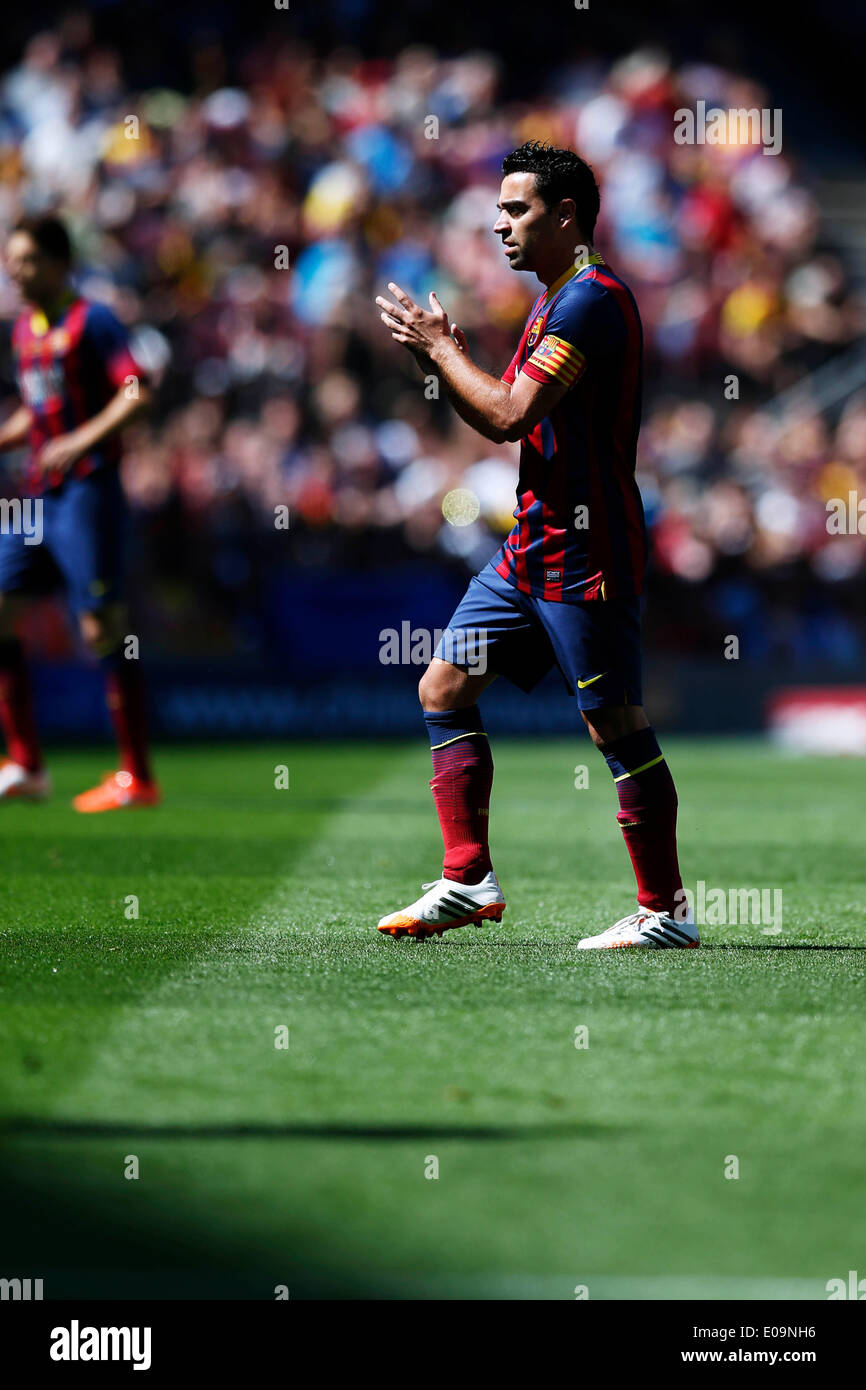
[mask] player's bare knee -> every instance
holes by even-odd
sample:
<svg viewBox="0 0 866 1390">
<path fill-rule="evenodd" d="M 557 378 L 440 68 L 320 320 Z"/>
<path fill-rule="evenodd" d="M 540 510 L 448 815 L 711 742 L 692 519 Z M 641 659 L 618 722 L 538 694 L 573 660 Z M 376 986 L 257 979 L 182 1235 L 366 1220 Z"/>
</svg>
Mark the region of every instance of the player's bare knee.
<svg viewBox="0 0 866 1390">
<path fill-rule="evenodd" d="M 423 709 L 428 710 L 436 710 L 449 708 L 447 700 L 447 688 L 439 673 L 431 667 L 426 670 L 419 683 L 418 688 L 419 700 Z"/>
<path fill-rule="evenodd" d="M 458 707 L 463 697 L 468 679 L 466 673 L 444 661 L 436 660 L 427 669 L 419 682 L 418 693 L 422 708 L 432 711 L 440 711 Z"/>
<path fill-rule="evenodd" d="M 582 715 L 590 737 L 593 743 L 597 748 L 601 747 L 603 743 L 607 741 L 602 735 L 597 728 L 585 714 Z"/>
<path fill-rule="evenodd" d="M 649 721 L 642 706 L 607 706 L 594 710 L 581 712 L 595 746 L 600 747 L 648 726 Z"/>
</svg>

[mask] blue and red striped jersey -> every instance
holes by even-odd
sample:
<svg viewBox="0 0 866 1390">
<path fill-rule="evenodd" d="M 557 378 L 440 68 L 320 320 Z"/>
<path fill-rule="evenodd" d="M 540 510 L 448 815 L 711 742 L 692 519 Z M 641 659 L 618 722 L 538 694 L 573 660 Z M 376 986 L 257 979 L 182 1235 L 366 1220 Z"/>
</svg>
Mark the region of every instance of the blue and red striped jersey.
<svg viewBox="0 0 866 1390">
<path fill-rule="evenodd" d="M 521 440 L 515 527 L 491 562 L 502 577 L 518 589 L 539 598 L 569 602 L 635 596 L 642 592 L 647 556 L 647 537 L 642 501 L 634 475 L 642 396 L 642 328 L 635 301 L 628 288 L 597 253 L 576 267 L 570 267 L 533 305 L 517 351 L 502 380 L 511 384 L 522 370 L 541 383 L 557 377 L 570 387 L 552 412 Z"/>
<path fill-rule="evenodd" d="M 117 464 L 121 455 L 118 436 L 111 436 L 67 470 L 43 475 L 34 467 L 34 459 L 49 440 L 68 433 L 100 412 L 130 376 L 145 381 L 144 372 L 131 353 L 126 329 L 106 305 L 90 302 L 71 293 L 52 323 L 39 309 L 28 309 L 17 318 L 12 335 L 16 379 L 21 398 L 31 412 L 30 461 L 24 480 L 25 489 L 33 494 L 57 486 L 66 476 L 81 477 L 100 467 Z"/>
</svg>

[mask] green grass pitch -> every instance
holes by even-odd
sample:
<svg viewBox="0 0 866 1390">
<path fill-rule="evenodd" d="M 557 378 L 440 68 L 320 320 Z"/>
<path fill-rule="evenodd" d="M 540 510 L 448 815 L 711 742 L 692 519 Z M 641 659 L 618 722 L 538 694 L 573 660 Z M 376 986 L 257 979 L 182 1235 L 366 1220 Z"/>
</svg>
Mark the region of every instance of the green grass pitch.
<svg viewBox="0 0 866 1390">
<path fill-rule="evenodd" d="M 2 1276 L 43 1277 L 45 1297 L 272 1298 L 280 1285 L 293 1297 L 575 1298 L 723 1297 L 826 1298 L 826 1281 L 866 1267 L 863 762 L 785 757 L 760 743 L 664 740 L 680 796 L 680 860 L 687 885 L 782 890 L 783 930 L 772 936 L 752 922 L 704 927 L 701 951 L 577 953 L 576 941 L 633 910 L 634 890 L 608 771 L 588 742 L 498 741 L 491 827 L 494 861 L 509 904 L 501 926 L 456 931 L 426 943 L 382 939 L 374 929 L 379 916 L 412 900 L 442 862 L 425 744 L 167 747 L 158 756 L 166 803 L 155 811 L 76 817 L 68 799 L 95 779 L 105 754 L 66 750 L 51 759 L 57 791 L 48 805 L 3 805 L 0 1181 L 4 1197 Z M 275 789 L 275 767 L 289 766 L 290 788 Z M 589 767 L 589 787 L 575 788 L 575 765 Z M 276 1029 L 288 1028 L 288 1048 L 275 1047 Z"/>
</svg>

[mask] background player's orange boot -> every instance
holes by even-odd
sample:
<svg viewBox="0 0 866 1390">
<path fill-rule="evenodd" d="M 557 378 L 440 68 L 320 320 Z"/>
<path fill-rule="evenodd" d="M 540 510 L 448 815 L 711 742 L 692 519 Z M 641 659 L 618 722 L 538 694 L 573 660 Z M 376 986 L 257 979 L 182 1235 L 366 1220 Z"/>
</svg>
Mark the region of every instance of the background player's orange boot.
<svg viewBox="0 0 866 1390">
<path fill-rule="evenodd" d="M 72 804 L 77 811 L 89 813 L 106 811 L 136 806 L 151 806 L 159 803 L 161 796 L 157 783 L 136 778 L 132 773 L 123 770 L 107 774 L 99 785 L 76 796 Z"/>
</svg>

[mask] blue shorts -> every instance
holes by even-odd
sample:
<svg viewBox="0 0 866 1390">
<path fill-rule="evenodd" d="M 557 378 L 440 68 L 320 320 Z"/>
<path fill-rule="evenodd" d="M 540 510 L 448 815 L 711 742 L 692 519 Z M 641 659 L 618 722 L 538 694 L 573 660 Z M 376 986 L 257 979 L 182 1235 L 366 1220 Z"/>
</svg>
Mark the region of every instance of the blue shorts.
<svg viewBox="0 0 866 1390">
<path fill-rule="evenodd" d="M 75 612 L 97 610 L 123 598 L 128 508 L 117 469 L 109 466 L 81 478 L 68 478 L 61 486 L 25 503 L 30 509 L 41 502 L 41 541 L 31 543 L 39 533 L 34 524 L 35 512 L 24 513 L 31 536 L 0 531 L 0 593 L 35 596 L 63 587 Z"/>
<path fill-rule="evenodd" d="M 642 705 L 640 617 L 640 599 L 632 598 L 566 603 L 540 599 L 517 590 L 488 565 L 470 583 L 433 655 L 466 669 L 501 674 L 528 693 L 555 664 L 559 668 L 569 692 L 576 695 L 580 710 L 622 705 Z"/>
</svg>

